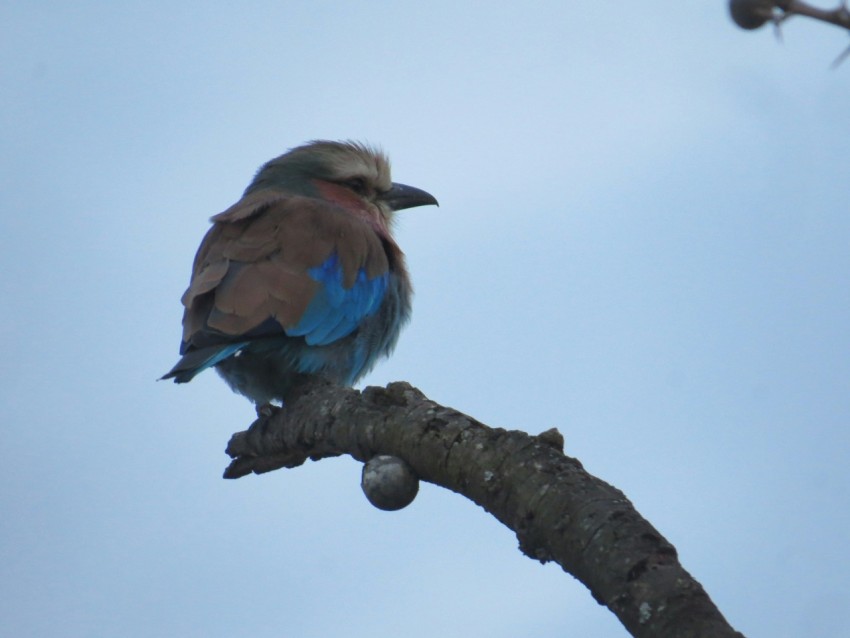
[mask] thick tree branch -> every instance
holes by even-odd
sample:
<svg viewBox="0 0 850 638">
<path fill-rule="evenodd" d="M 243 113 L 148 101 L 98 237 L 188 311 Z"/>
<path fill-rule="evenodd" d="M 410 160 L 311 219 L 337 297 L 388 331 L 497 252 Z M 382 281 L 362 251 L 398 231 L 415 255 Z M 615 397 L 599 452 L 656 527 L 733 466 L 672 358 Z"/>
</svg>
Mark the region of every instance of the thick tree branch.
<svg viewBox="0 0 850 638">
<path fill-rule="evenodd" d="M 299 465 L 308 460 L 347 454 L 364 462 L 380 454 L 404 459 L 419 478 L 462 494 L 482 507 L 515 532 L 522 552 L 540 562 L 555 561 L 587 586 L 596 600 L 609 607 L 633 636 L 660 638 L 743 637 L 730 627 L 698 582 L 680 566 L 675 548 L 638 513 L 622 492 L 586 472 L 579 461 L 562 454 L 563 439 L 554 429 L 537 436 L 488 427 L 467 416 L 432 402 L 407 383 L 394 383 L 384 388 L 371 387 L 361 391 L 314 383 L 284 409 L 259 418 L 248 430 L 233 435 L 226 452 L 234 459 L 224 475 L 231 478 Z"/>
</svg>

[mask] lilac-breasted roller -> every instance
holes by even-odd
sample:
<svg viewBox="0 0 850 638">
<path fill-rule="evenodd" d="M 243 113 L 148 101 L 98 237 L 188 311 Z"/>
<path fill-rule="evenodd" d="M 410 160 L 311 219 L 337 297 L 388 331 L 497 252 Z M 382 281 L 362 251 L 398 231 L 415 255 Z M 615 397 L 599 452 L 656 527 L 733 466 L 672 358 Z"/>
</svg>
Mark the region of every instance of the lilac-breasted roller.
<svg viewBox="0 0 850 638">
<path fill-rule="evenodd" d="M 182 298 L 184 308 L 181 359 L 163 378 L 172 378 L 178 383 L 187 382 L 204 369 L 214 366 L 232 389 L 262 406 L 274 400 L 285 401 L 290 390 L 313 375 L 338 384 L 351 385 L 372 368 L 380 356 L 389 356 L 410 313 L 412 289 L 403 254 L 392 236 L 393 214 L 399 210 L 438 202 L 428 192 L 391 181 L 389 160 L 381 152 L 358 143 L 317 141 L 295 148 L 263 165 L 238 202 L 215 217 L 195 256 L 190 284 Z"/>
</svg>

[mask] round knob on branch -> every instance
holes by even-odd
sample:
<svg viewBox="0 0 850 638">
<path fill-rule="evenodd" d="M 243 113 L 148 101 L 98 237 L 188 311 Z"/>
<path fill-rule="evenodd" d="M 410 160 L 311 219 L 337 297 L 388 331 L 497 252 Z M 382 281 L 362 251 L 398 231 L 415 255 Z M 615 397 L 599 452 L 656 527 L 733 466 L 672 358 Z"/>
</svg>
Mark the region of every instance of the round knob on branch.
<svg viewBox="0 0 850 638">
<path fill-rule="evenodd" d="M 379 455 L 369 460 L 363 467 L 361 481 L 361 488 L 371 504 L 380 509 L 390 511 L 402 509 L 413 501 L 419 489 L 419 480 L 407 463 L 399 458 L 386 455 Z"/>
<path fill-rule="evenodd" d="M 729 5 L 730 14 L 733 20 L 740 28 L 748 30 L 757 29 L 773 19 L 775 2 L 768 0 L 730 0 Z"/>
</svg>

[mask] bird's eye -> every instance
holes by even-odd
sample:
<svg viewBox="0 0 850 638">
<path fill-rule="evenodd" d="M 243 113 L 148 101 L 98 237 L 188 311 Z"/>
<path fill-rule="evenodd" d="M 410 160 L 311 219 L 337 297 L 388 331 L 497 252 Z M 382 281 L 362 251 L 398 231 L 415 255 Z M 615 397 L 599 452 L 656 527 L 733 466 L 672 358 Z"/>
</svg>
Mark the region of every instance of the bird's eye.
<svg viewBox="0 0 850 638">
<path fill-rule="evenodd" d="M 361 196 L 366 195 L 368 190 L 368 186 L 366 180 L 357 176 L 356 178 L 352 178 L 345 181 L 344 185 L 356 193 Z"/>
</svg>

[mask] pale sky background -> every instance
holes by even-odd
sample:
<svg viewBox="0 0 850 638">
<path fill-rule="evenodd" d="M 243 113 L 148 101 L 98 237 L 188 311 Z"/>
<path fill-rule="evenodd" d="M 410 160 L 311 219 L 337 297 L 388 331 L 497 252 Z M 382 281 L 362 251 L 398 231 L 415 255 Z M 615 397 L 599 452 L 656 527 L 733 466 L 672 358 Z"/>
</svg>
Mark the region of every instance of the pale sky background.
<svg viewBox="0 0 850 638">
<path fill-rule="evenodd" d="M 184 387 L 154 380 L 176 362 L 183 294 L 195 250 L 212 216 L 234 202 L 262 162 L 311 138 L 355 139 L 381 145 L 393 159 L 395 180 L 430 190 L 442 206 L 405 211 L 397 233 L 416 285 L 414 317 L 395 354 L 368 377 L 370 385 L 406 379 L 437 400 L 495 426 L 538 432 L 556 426 L 589 471 L 619 487 L 678 549 L 684 566 L 701 582 L 732 624 L 749 637 L 845 636 L 850 599 L 850 206 L 850 64 L 828 70 L 849 39 L 837 28 L 796 19 L 787 24 L 781 46 L 768 29 L 746 34 L 728 21 L 725 2 L 312 2 L 3 2 L 0 8 L 0 239 L 3 357 L 0 396 L 0 635 L 22 637 L 465 637 L 564 636 L 622 638 L 627 632 L 572 576 L 522 557 L 513 534 L 468 500 L 426 484 L 408 509 L 390 514 L 371 508 L 359 490 L 360 465 L 347 457 L 233 482 L 221 479 L 228 436 L 251 423 L 254 408 L 210 372 Z"/>
</svg>

